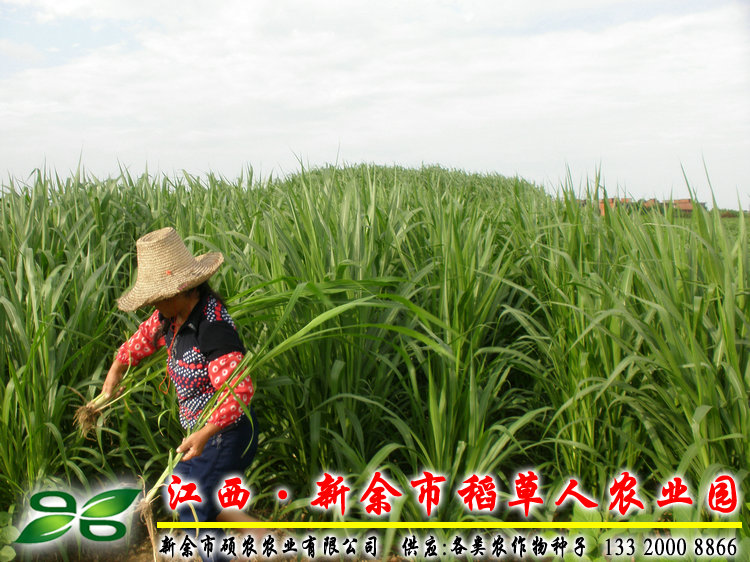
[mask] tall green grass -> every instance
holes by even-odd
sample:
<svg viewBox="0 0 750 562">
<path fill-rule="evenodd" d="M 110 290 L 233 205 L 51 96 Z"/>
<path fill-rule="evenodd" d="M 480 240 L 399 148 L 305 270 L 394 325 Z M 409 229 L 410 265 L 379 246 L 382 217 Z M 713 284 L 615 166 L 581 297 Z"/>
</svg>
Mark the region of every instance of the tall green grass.
<svg viewBox="0 0 750 562">
<path fill-rule="evenodd" d="M 533 350 L 542 365 L 536 377 L 538 391 L 548 397 L 554 413 L 546 430 L 546 441 L 553 445 L 554 454 L 549 464 L 599 484 L 593 488 L 604 491 L 619 467 L 635 469 L 647 486 L 643 495 L 654 496 L 671 475 L 685 475 L 693 484 L 693 495 L 705 506 L 705 489 L 718 470 L 731 468 L 746 490 L 749 461 L 748 389 L 750 370 L 747 239 L 743 220 L 736 238 L 727 235 L 719 212 L 699 209 L 687 224 L 677 216 L 609 207 L 601 217 L 580 206 L 568 190 L 562 203 L 550 202 L 544 210 L 518 218 L 533 227 L 516 231 L 519 245 L 527 245 L 533 255 L 524 274 L 539 303 L 538 309 L 522 315 Z M 747 520 L 747 505 L 741 515 Z"/>
<path fill-rule="evenodd" d="M 257 392 L 254 401 L 262 426 L 260 449 L 250 475 L 262 511 L 276 509 L 272 494 L 277 484 L 291 488 L 297 501 L 277 516 L 302 518 L 313 481 L 326 469 L 346 475 L 353 490 L 364 486 L 373 469 L 384 467 L 405 491 L 409 479 L 426 468 L 443 473 L 451 491 L 471 472 L 498 475 L 504 495 L 514 490 L 510 480 L 519 468 L 538 467 L 548 495 L 568 477 L 579 476 L 588 493 L 605 500 L 610 480 L 626 467 L 639 473 L 643 495 L 651 498 L 670 476 L 683 474 L 697 493 L 719 468 L 733 471 L 748 495 L 748 388 L 750 381 L 748 237 L 742 217 L 736 234 L 726 232 L 719 213 L 699 209 L 688 222 L 668 215 L 615 208 L 600 216 L 595 201 L 605 194 L 596 186 L 582 206 L 567 187 L 558 200 L 522 180 L 427 168 L 418 170 L 359 166 L 306 170 L 284 179 L 257 181 L 250 171 L 232 182 L 220 177 L 133 177 L 127 171 L 104 181 L 80 173 L 64 179 L 38 171 L 27 184 L 7 183 L 0 200 L 0 338 L 0 383 L 4 388 L 0 420 L 0 507 L 22 502 L 34 486 L 49 483 L 93 484 L 139 474 L 153 485 L 181 437 L 172 396 L 158 393 L 164 356 L 157 356 L 134 372 L 137 389 L 111 411 L 93 440 L 83 440 L 71 427 L 75 407 L 98 391 L 117 345 L 137 327 L 140 316 L 117 312 L 115 302 L 135 274 L 134 240 L 152 229 L 173 225 L 196 253 L 218 249 L 227 257 L 213 284 L 226 297 L 247 345 Z M 469 517 L 455 495 L 441 505 L 438 518 L 457 520 Z M 407 502 L 391 516 L 421 520 L 419 509 Z M 317 327 L 302 338 L 298 334 L 311 322 Z"/>
</svg>

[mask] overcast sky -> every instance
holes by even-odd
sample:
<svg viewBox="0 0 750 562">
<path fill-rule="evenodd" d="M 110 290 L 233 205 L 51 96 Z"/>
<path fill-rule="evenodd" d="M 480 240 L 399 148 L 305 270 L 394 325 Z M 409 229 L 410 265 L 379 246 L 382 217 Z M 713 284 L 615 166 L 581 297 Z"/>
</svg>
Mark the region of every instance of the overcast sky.
<svg viewBox="0 0 750 562">
<path fill-rule="evenodd" d="M 86 169 L 100 177 L 116 174 L 120 163 L 132 172 L 217 172 L 233 179 L 248 165 L 263 175 L 296 172 L 300 165 L 367 162 L 411 166 L 426 164 L 523 177 L 555 191 L 569 170 L 577 186 L 600 169 L 607 188 L 639 198 L 687 197 L 683 168 L 700 199 L 710 203 L 704 161 L 719 206 L 750 209 L 750 2 L 737 0 L 537 1 L 294 1 L 0 0 L 0 173 L 25 178 L 34 168 L 46 166 L 66 175 L 81 160 Z"/>
</svg>

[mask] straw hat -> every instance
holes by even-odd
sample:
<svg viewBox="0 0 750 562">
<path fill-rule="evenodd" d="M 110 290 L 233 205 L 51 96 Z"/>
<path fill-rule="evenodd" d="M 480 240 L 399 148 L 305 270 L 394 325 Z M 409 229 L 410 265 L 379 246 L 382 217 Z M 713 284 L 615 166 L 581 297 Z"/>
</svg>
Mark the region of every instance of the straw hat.
<svg viewBox="0 0 750 562">
<path fill-rule="evenodd" d="M 140 307 L 174 296 L 183 291 L 197 286 L 212 276 L 224 260 L 223 255 L 217 251 L 194 257 L 174 228 L 168 227 L 148 233 L 136 241 L 138 269 L 136 281 L 133 287 L 117 300 L 120 310 L 133 311 Z"/>
</svg>

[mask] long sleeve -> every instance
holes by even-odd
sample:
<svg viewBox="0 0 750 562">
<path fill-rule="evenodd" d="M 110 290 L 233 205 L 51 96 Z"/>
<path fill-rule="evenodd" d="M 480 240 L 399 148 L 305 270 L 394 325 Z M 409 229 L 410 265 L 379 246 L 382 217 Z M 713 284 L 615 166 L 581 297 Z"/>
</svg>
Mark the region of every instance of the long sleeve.
<svg viewBox="0 0 750 562">
<path fill-rule="evenodd" d="M 163 336 L 160 338 L 155 348 L 153 338 L 161 323 L 158 310 L 155 310 L 151 317 L 142 323 L 134 334 L 119 348 L 116 359 L 122 363 L 133 366 L 137 365 L 141 360 L 150 355 L 165 344 Z"/>
<path fill-rule="evenodd" d="M 219 399 L 219 405 L 208 421 L 220 427 L 226 427 L 238 419 L 243 412 L 237 400 L 238 397 L 244 404 L 249 404 L 254 392 L 251 377 L 247 376 L 234 387 L 234 396 L 228 389 L 223 392 Z M 231 379 L 243 357 L 243 353 L 234 351 L 217 358 L 209 363 L 209 375 L 212 384 L 218 391 L 227 380 Z"/>
</svg>

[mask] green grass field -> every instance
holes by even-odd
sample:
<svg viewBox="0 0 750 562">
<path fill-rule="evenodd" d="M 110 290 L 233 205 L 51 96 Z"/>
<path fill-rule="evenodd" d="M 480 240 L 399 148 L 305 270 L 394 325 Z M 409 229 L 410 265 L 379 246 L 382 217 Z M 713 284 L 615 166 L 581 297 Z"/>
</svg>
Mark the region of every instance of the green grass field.
<svg viewBox="0 0 750 562">
<path fill-rule="evenodd" d="M 22 511 L 31 492 L 45 485 L 89 488 L 127 478 L 155 485 L 181 435 L 174 397 L 157 391 L 164 374 L 164 354 L 156 355 L 132 372 L 129 392 L 107 414 L 92 438 L 83 439 L 72 425 L 75 409 L 98 393 L 115 350 L 147 314 L 121 314 L 114 303 L 135 276 L 135 239 L 151 230 L 173 225 L 196 253 L 221 250 L 227 259 L 212 283 L 227 299 L 249 351 L 247 363 L 256 386 L 255 407 L 262 425 L 260 448 L 248 479 L 256 492 L 256 509 L 272 518 L 301 519 L 321 514 L 307 509 L 314 480 L 326 469 L 345 476 L 352 490 L 363 489 L 374 469 L 385 470 L 403 491 L 425 467 L 446 475 L 448 490 L 455 490 L 470 473 L 495 475 L 503 502 L 513 496 L 515 472 L 533 467 L 540 476 L 545 504 L 533 515 L 542 521 L 576 516 L 552 504 L 568 478 L 577 477 L 582 490 L 599 501 L 606 520 L 611 481 L 626 468 L 639 476 L 639 496 L 648 504 L 644 519 L 721 520 L 705 508 L 707 487 L 718 471 L 730 471 L 747 499 L 750 458 L 750 257 L 744 216 L 728 224 L 715 212 L 701 210 L 688 219 L 646 213 L 579 205 L 570 188 L 557 200 L 524 180 L 443 170 L 356 166 L 305 171 L 282 180 L 255 181 L 251 173 L 232 181 L 219 177 L 119 177 L 102 181 L 82 175 L 60 177 L 37 173 L 24 185 L 6 182 L 0 202 L 0 334 L 4 347 L 0 359 L 0 509 Z M 696 502 L 693 510 L 653 511 L 662 486 L 675 474 L 684 477 Z M 458 522 L 472 518 L 455 493 L 442 502 L 434 519 Z M 391 513 L 395 520 L 422 520 L 420 506 L 407 500 Z M 280 484 L 296 499 L 281 511 L 272 496 Z M 742 520 L 746 537 L 750 506 L 745 500 L 730 520 Z M 498 517 L 518 518 L 518 512 L 504 509 Z M 346 518 L 364 517 L 354 506 Z"/>
</svg>

